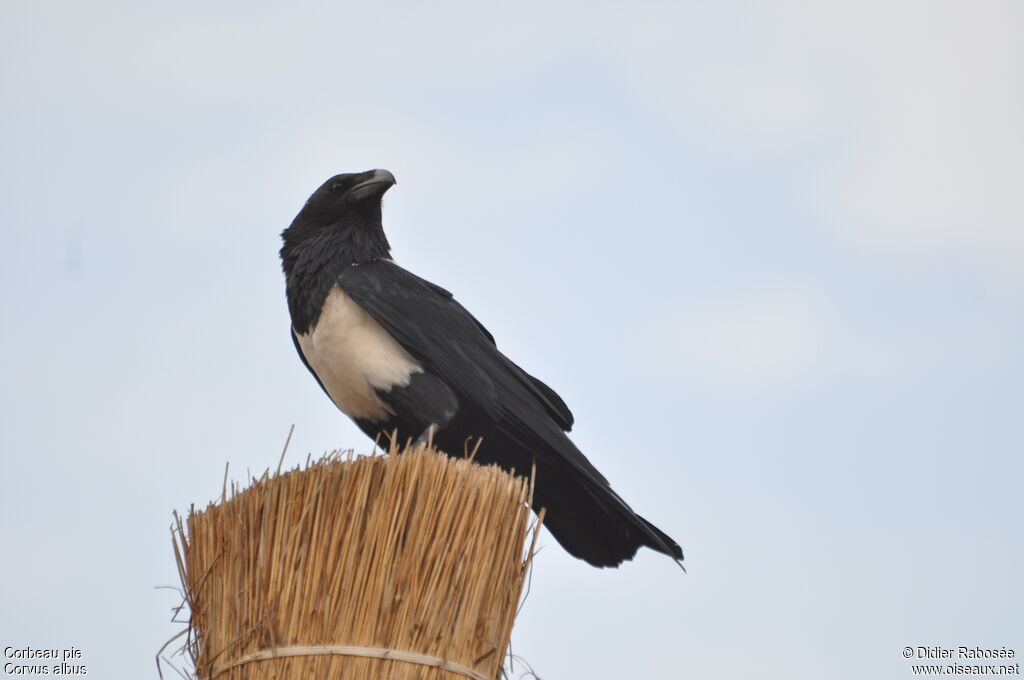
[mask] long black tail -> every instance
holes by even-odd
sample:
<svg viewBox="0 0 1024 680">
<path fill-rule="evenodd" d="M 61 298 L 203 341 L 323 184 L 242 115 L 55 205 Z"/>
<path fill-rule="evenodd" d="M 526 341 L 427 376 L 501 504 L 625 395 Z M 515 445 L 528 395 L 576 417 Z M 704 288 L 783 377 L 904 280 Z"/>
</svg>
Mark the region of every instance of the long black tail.
<svg viewBox="0 0 1024 680">
<path fill-rule="evenodd" d="M 538 470 L 534 506 L 546 508 L 545 525 L 562 546 L 572 555 L 598 567 L 613 567 L 633 558 L 640 547 L 648 547 L 665 554 L 679 562 L 683 560 L 683 551 L 673 539 L 642 517 L 633 512 L 625 502 L 610 489 L 588 489 L 577 480 L 571 480 L 549 470 Z M 541 476 L 545 471 L 547 479 L 541 481 Z"/>
<path fill-rule="evenodd" d="M 548 437 L 534 437 L 527 443 L 510 436 L 508 431 L 494 430 L 483 436 L 476 454 L 476 462 L 483 464 L 494 463 L 505 469 L 529 477 L 535 464 L 534 509 L 546 508 L 544 524 L 570 554 L 597 567 L 611 567 L 633 558 L 640 547 L 649 547 L 681 563 L 684 553 L 673 539 L 632 510 L 610 487 L 607 481 L 565 435 L 551 423 Z M 434 441 L 440 449 L 450 454 L 467 450 L 466 440 L 458 435 L 459 428 L 439 432 Z"/>
</svg>

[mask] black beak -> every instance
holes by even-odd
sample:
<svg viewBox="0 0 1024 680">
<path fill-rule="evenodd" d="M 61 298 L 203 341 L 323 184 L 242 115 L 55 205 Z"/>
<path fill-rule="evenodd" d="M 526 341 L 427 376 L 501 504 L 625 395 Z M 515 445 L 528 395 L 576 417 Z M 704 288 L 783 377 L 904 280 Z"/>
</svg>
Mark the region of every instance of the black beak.
<svg viewBox="0 0 1024 680">
<path fill-rule="evenodd" d="M 364 179 L 361 179 L 358 183 L 351 187 L 347 193 L 349 200 L 355 201 L 362 200 L 369 197 L 374 196 L 380 197 L 392 186 L 396 183 L 394 175 L 386 169 L 377 169 L 363 173 Z"/>
</svg>

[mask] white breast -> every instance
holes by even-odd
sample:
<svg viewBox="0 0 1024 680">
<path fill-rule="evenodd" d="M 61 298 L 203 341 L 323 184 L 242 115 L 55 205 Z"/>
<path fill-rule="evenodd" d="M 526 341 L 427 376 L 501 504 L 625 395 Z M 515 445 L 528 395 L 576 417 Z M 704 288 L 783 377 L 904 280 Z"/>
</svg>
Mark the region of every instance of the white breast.
<svg viewBox="0 0 1024 680">
<path fill-rule="evenodd" d="M 350 417 L 378 422 L 394 414 L 377 396 L 375 389 L 386 391 L 396 386 L 407 386 L 413 374 L 422 373 L 423 369 L 379 324 L 336 285 L 329 291 L 316 326 L 305 334 L 296 334 L 299 345 L 307 361 L 339 408 Z"/>
</svg>

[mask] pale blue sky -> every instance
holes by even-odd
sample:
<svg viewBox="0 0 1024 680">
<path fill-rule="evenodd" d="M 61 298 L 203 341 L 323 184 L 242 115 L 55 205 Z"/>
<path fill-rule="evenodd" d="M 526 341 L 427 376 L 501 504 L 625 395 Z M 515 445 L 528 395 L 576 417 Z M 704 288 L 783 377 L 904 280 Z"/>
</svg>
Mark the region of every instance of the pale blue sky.
<svg viewBox="0 0 1024 680">
<path fill-rule="evenodd" d="M 400 263 L 451 290 L 492 331 L 503 351 L 560 392 L 577 416 L 574 439 L 627 500 L 684 546 L 689 574 L 649 550 L 617 571 L 599 571 L 569 557 L 546 535 L 512 644 L 542 678 L 911 678 L 906 645 L 1024 647 L 1023 419 L 1024 267 L 1024 12 L 1016 2 L 520 3 L 504 8 L 473 3 L 236 3 L 7 2 L 0 11 L 0 142 L 2 410 L 3 491 L 0 496 L 0 645 L 81 648 L 91 676 L 121 680 L 153 676 L 155 651 L 180 628 L 168 622 L 176 596 L 153 586 L 177 584 L 168 528 L 173 512 L 218 496 L 226 460 L 236 479 L 276 464 L 288 427 L 297 425 L 288 463 L 334 448 L 368 449 L 368 441 L 325 398 L 292 349 L 277 254 L 280 234 L 312 190 L 333 173 L 385 167 L 399 179 L 385 200 L 385 226 Z"/>
</svg>

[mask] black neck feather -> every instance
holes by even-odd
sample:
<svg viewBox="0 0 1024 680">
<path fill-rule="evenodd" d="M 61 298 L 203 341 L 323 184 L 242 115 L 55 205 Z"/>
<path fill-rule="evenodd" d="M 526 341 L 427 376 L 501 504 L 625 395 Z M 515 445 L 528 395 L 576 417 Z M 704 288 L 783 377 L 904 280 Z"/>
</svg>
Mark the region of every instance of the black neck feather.
<svg viewBox="0 0 1024 680">
<path fill-rule="evenodd" d="M 334 222 L 326 226 L 318 226 L 318 216 L 300 213 L 282 235 L 284 242 L 280 254 L 286 279 L 286 291 L 293 327 L 297 333 L 304 333 L 316 325 L 323 302 L 340 275 L 346 268 L 384 259 L 390 257 L 390 248 L 381 223 L 381 207 L 379 201 L 360 210 L 351 210 Z"/>
</svg>

